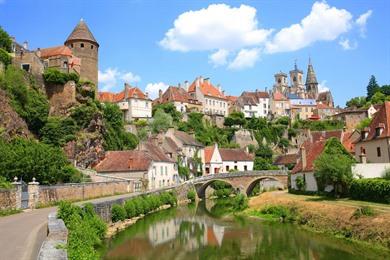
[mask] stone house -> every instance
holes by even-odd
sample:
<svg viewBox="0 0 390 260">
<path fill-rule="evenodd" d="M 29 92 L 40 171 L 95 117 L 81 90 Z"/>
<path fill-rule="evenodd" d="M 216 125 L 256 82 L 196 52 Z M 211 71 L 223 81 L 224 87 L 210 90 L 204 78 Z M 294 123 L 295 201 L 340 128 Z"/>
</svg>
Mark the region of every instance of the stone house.
<svg viewBox="0 0 390 260">
<path fill-rule="evenodd" d="M 279 117 L 286 116 L 290 116 L 290 110 L 291 108 L 289 99 L 282 94 L 281 92 L 277 91 L 276 91 L 272 93 L 270 101 L 270 106 L 271 106 L 270 110 L 273 117 Z"/>
<path fill-rule="evenodd" d="M 205 147 L 205 175 L 223 173 L 227 173 L 231 171 L 253 171 L 253 162 L 254 158 L 243 149 L 239 149 L 219 148 L 217 143 L 216 145 Z"/>
<path fill-rule="evenodd" d="M 336 113 L 336 109 L 335 108 L 328 105 L 320 102 L 321 103 L 317 103 L 317 105 L 313 112 L 313 114 L 317 116 L 321 119 L 325 119 L 329 118 L 335 114 Z"/>
<path fill-rule="evenodd" d="M 171 103 L 175 106 L 176 110 L 182 113 L 197 112 L 202 112 L 202 103 L 197 100 L 192 98 L 184 88 L 180 87 L 170 86 L 163 94 L 161 89 L 160 91 L 159 89 L 159 97 L 153 101 L 153 104 L 162 104 Z"/>
<path fill-rule="evenodd" d="M 295 166 L 296 163 L 298 158 L 296 157 L 299 156 L 295 153 L 291 153 L 293 154 L 287 154 L 279 155 L 272 164 L 278 166 L 279 169 L 284 170 L 288 170 Z"/>
<path fill-rule="evenodd" d="M 355 159 L 362 161 L 367 161 L 371 163 L 390 163 L 390 102 L 388 101 L 384 103 L 374 115 L 371 124 L 366 128 L 362 130 L 359 138 L 354 142 L 355 148 Z"/>
<path fill-rule="evenodd" d="M 81 59 L 73 55 L 72 51 L 69 47 L 65 46 L 59 46 L 55 47 L 39 49 L 36 52 L 37 56 L 41 59 L 44 64 L 44 68 L 54 68 L 66 73 L 70 73 L 72 72 L 80 75 L 81 69 Z"/>
<path fill-rule="evenodd" d="M 366 109 L 357 109 L 353 108 L 351 109 L 345 109 L 342 111 L 332 116 L 333 119 L 343 121 L 347 130 L 350 131 L 354 130 L 360 122 L 364 119 L 368 117 L 368 114 Z"/>
<path fill-rule="evenodd" d="M 316 100 L 314 99 L 303 99 L 297 98 L 299 99 L 290 99 L 291 109 L 291 117 L 293 120 L 299 118 L 303 120 L 306 120 L 313 116 L 314 110 L 316 107 Z"/>
<path fill-rule="evenodd" d="M 239 111 L 239 109 L 237 105 L 237 101 L 238 97 L 236 96 L 229 95 L 227 96 L 226 97 L 228 101 L 228 113 L 231 114 L 232 112 Z"/>
<path fill-rule="evenodd" d="M 150 143 L 146 143 L 141 145 L 140 149 L 136 150 L 118 151 L 108 151 L 105 156 L 105 158 L 96 165 L 95 169 L 98 174 L 107 175 L 120 178 L 137 181 L 141 183 L 149 190 L 166 187 L 179 183 L 179 180 L 176 162 L 166 156 L 162 149 Z"/>
<path fill-rule="evenodd" d="M 125 121 L 129 121 L 141 119 L 147 119 L 152 117 L 152 100 L 149 98 L 147 93 L 143 93 L 138 87 L 133 87 L 126 83 L 124 85 L 124 90 L 118 93 L 106 92 L 99 92 L 98 97 L 99 101 L 102 102 L 116 103 L 123 112 Z"/>
<path fill-rule="evenodd" d="M 257 91 L 253 92 L 250 92 L 244 91 L 238 98 L 236 103 L 239 108 L 240 111 L 243 112 L 246 118 L 259 117 L 267 117 L 270 111 L 270 100 L 268 92 L 255 90 Z"/>
</svg>

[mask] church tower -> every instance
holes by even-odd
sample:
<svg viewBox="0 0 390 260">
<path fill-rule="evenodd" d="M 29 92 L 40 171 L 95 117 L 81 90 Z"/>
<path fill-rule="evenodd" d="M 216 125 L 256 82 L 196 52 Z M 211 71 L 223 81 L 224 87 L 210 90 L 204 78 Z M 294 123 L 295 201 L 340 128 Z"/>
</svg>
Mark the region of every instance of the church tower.
<svg viewBox="0 0 390 260">
<path fill-rule="evenodd" d="M 99 45 L 85 22 L 81 19 L 66 40 L 64 44 L 72 50 L 73 54 L 77 57 L 81 59 L 80 79 L 92 81 L 95 85 L 97 91 L 98 77 L 98 51 Z"/>
<path fill-rule="evenodd" d="M 295 94 L 299 97 L 301 98 L 305 98 L 305 91 L 303 81 L 303 71 L 298 69 L 296 62 L 295 62 L 294 66 L 294 70 L 292 70 L 288 73 L 290 73 L 290 77 L 291 83 L 290 93 Z"/>
<path fill-rule="evenodd" d="M 283 73 L 284 72 L 279 72 L 274 75 L 275 79 L 274 87 L 273 91 L 275 92 L 276 91 L 280 92 L 280 93 L 285 95 L 288 89 L 288 87 L 287 74 Z"/>
<path fill-rule="evenodd" d="M 315 99 L 317 100 L 318 96 L 318 84 L 315 73 L 313 67 L 311 63 L 311 59 L 309 57 L 309 61 L 306 79 L 306 89 L 308 97 L 308 98 Z"/>
</svg>

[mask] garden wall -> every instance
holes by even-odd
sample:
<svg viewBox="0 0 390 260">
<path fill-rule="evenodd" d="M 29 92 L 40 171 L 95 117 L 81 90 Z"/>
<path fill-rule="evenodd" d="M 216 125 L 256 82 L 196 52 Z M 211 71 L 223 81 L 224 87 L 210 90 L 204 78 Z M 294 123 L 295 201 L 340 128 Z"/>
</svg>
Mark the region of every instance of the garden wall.
<svg viewBox="0 0 390 260">
<path fill-rule="evenodd" d="M 0 210 L 9 209 L 19 209 L 20 207 L 20 193 L 17 188 L 12 188 L 14 189 L 0 189 Z"/>
</svg>

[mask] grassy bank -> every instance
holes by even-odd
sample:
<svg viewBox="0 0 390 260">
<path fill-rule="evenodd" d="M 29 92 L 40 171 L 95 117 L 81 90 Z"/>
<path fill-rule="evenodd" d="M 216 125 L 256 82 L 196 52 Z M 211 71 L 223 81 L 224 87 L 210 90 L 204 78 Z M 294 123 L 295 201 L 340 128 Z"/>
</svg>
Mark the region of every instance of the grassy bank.
<svg viewBox="0 0 390 260">
<path fill-rule="evenodd" d="M 2 209 L 4 210 L 0 210 L 0 217 L 7 216 L 15 214 L 22 212 L 22 210 L 20 209 Z"/>
<path fill-rule="evenodd" d="M 377 246 L 390 251 L 390 206 L 383 204 L 379 204 L 355 201 L 348 201 L 326 200 L 317 196 L 305 196 L 291 195 L 285 192 L 269 192 L 253 198 L 249 202 L 250 207 L 245 213 L 249 215 L 275 221 L 295 223 L 305 228 L 318 232 L 328 233 L 336 236 L 354 240 L 366 242 L 373 246 Z"/>
</svg>

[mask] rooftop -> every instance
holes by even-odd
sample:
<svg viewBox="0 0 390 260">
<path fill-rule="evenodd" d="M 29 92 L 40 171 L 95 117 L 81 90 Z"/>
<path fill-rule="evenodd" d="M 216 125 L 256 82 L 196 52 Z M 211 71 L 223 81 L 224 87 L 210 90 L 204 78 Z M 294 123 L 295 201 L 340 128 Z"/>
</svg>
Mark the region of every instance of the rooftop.
<svg viewBox="0 0 390 260">
<path fill-rule="evenodd" d="M 194 82 L 189 86 L 188 91 L 189 93 L 194 92 L 196 91 L 196 87 L 199 87 L 201 92 L 206 96 L 210 96 L 216 98 L 222 99 L 226 99 L 226 97 L 222 91 L 218 88 L 211 84 L 210 80 L 208 79 L 204 79 L 203 77 L 199 77 L 194 80 Z"/>
<path fill-rule="evenodd" d="M 68 37 L 66 41 L 65 40 L 65 45 L 67 42 L 83 40 L 91 42 L 97 44 L 99 47 L 99 45 L 94 37 L 92 33 L 89 29 L 86 23 L 81 19 L 79 22 Z"/>
</svg>

